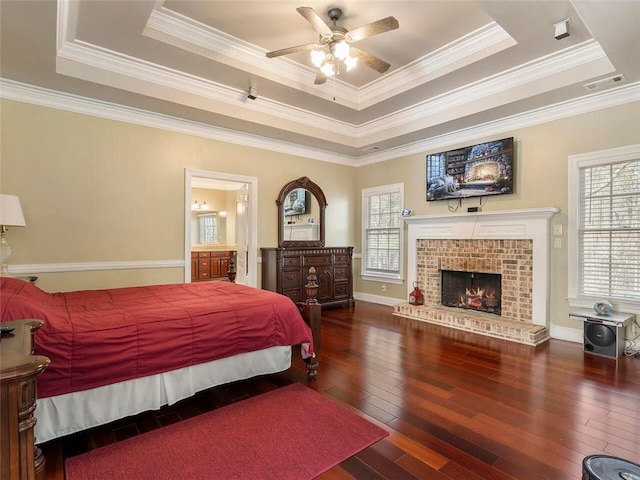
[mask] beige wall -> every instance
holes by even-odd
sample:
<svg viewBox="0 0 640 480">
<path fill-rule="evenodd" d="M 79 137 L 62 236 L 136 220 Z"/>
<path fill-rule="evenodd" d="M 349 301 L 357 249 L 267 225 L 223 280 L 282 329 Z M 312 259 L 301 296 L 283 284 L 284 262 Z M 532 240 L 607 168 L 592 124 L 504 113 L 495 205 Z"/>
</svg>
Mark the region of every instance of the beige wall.
<svg viewBox="0 0 640 480">
<path fill-rule="evenodd" d="M 188 135 L 150 128 L 11 101 L 2 100 L 0 114 L 0 159 L 0 191 L 20 197 L 28 227 L 11 229 L 7 236 L 14 247 L 12 265 L 101 262 L 154 261 L 184 260 L 184 168 L 258 177 L 258 246 L 277 246 L 277 213 L 275 200 L 283 184 L 306 175 L 321 187 L 328 198 L 326 236 L 328 245 L 354 245 L 352 227 L 358 195 L 353 189 L 356 168 L 219 142 Z M 39 287 L 54 291 L 154 283 L 181 282 L 184 277 L 183 269 L 169 269 L 145 271 L 58 273 L 40 273 Z"/>
<path fill-rule="evenodd" d="M 447 202 L 425 202 L 425 156 L 425 152 L 364 167 L 354 168 L 190 136 L 5 100 L 1 102 L 0 191 L 20 196 L 28 227 L 10 229 L 9 240 L 15 247 L 12 264 L 35 264 L 182 260 L 184 249 L 184 168 L 258 177 L 259 246 L 277 245 L 277 214 L 275 200 L 283 184 L 305 175 L 322 187 L 328 200 L 326 242 L 329 246 L 355 245 L 356 257 L 361 253 L 361 188 L 403 182 L 405 187 L 405 205 L 417 215 L 447 213 Z M 551 320 L 555 325 L 578 328 L 567 320 L 567 159 L 570 155 L 640 143 L 640 104 L 634 103 L 482 138 L 472 138 L 451 148 L 513 135 L 516 142 L 516 194 L 488 199 L 484 211 L 554 206 L 562 210 L 550 222 L 564 224 L 563 248 L 551 250 Z M 182 268 L 43 274 L 38 284 L 48 291 L 172 282 L 183 280 Z M 355 260 L 355 292 L 389 298 L 389 302 L 406 297 L 406 285 L 388 285 L 384 294 L 379 283 L 360 280 L 360 259 Z M 462 215 L 468 206 L 477 205 L 477 200 L 465 200 L 460 211 Z"/>
<path fill-rule="evenodd" d="M 491 197 L 483 207 L 483 211 L 532 208 L 537 207 L 557 207 L 561 212 L 551 219 L 551 224 L 561 223 L 563 227 L 563 246 L 559 249 L 551 248 L 551 298 L 550 307 L 552 324 L 563 327 L 578 328 L 574 322 L 568 320 L 567 283 L 567 215 L 568 155 L 584 153 L 640 143 L 640 102 L 581 115 L 540 125 L 507 132 L 501 132 L 486 138 L 476 138 L 450 148 L 454 148 L 513 135 L 516 147 L 516 194 L 499 197 Z M 405 207 L 413 209 L 415 215 L 441 214 L 448 213 L 448 201 L 426 202 L 426 171 L 425 156 L 431 151 L 357 169 L 356 189 L 359 193 L 363 188 L 403 182 L 405 190 Z M 360 262 L 356 262 L 356 291 L 366 294 L 404 299 L 407 295 L 407 286 L 386 284 L 386 293 L 381 292 L 381 283 L 359 280 Z M 361 252 L 361 223 L 354 224 L 357 252 Z M 478 200 L 464 200 L 458 212 L 463 215 L 468 206 L 478 206 Z M 361 216 L 359 203 L 356 218 Z"/>
</svg>

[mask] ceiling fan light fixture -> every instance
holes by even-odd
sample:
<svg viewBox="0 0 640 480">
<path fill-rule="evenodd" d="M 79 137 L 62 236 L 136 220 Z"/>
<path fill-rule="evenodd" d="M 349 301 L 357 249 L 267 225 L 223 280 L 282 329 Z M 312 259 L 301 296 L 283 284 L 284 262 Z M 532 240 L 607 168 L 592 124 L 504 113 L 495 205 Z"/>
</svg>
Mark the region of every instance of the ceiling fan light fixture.
<svg viewBox="0 0 640 480">
<path fill-rule="evenodd" d="M 350 57 L 350 48 L 346 41 L 343 40 L 333 45 L 333 52 L 336 58 L 343 61 Z"/>
<path fill-rule="evenodd" d="M 347 71 L 349 71 L 354 68 L 357 64 L 357 58 L 355 57 L 347 56 L 344 60 L 344 62 L 347 68 Z"/>
<path fill-rule="evenodd" d="M 304 51 L 310 51 L 310 59 L 312 63 L 318 70 L 314 83 L 318 85 L 325 83 L 328 78 L 340 75 L 341 62 L 347 71 L 353 70 L 359 62 L 383 74 L 390 68 L 389 64 L 371 54 L 350 46 L 351 43 L 358 42 L 363 39 L 399 28 L 399 24 L 396 18 L 390 16 L 357 28 L 351 31 L 336 24 L 342 15 L 342 10 L 336 6 L 327 10 L 327 15 L 334 24 L 330 27 L 317 12 L 310 7 L 297 7 L 297 12 L 309 22 L 319 35 L 317 43 L 295 46 L 265 53 L 268 58 L 272 58 Z"/>
<path fill-rule="evenodd" d="M 327 77 L 333 77 L 335 72 L 334 68 L 333 61 L 331 57 L 332 56 L 327 56 L 327 59 L 324 64 L 320 67 L 320 71 Z"/>
<path fill-rule="evenodd" d="M 321 68 L 325 60 L 326 54 L 325 52 L 318 50 L 312 50 L 310 53 L 312 62 L 317 68 Z"/>
</svg>

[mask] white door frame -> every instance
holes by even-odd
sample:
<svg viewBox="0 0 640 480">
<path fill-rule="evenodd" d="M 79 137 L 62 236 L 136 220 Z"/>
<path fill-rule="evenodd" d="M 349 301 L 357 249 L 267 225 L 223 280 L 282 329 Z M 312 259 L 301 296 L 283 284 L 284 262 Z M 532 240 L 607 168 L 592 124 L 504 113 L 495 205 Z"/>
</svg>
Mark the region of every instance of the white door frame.
<svg viewBox="0 0 640 480">
<path fill-rule="evenodd" d="M 191 282 L 191 207 L 192 201 L 191 190 L 192 178 L 202 178 L 245 183 L 249 185 L 249 211 L 247 214 L 247 220 L 249 225 L 248 246 L 248 270 L 246 280 L 246 285 L 257 287 L 257 271 L 258 263 L 257 259 L 258 241 L 257 209 L 258 181 L 257 177 L 253 177 L 208 171 L 196 170 L 185 168 L 185 222 L 184 227 L 185 271 L 185 283 Z"/>
</svg>

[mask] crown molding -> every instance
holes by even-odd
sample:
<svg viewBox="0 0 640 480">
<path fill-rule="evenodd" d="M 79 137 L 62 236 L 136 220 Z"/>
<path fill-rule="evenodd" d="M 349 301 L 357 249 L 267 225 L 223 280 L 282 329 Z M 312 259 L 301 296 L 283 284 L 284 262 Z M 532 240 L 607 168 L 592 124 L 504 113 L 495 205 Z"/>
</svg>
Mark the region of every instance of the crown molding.
<svg viewBox="0 0 640 480">
<path fill-rule="evenodd" d="M 640 81 L 632 84 L 602 92 L 585 96 L 517 114 L 437 136 L 356 158 L 353 165 L 357 167 L 364 166 L 415 154 L 424 154 L 445 149 L 453 145 L 471 142 L 492 136 L 508 133 L 516 130 L 567 118 L 603 109 L 640 101 Z"/>
<path fill-rule="evenodd" d="M 356 136 L 355 127 L 350 124 L 266 98 L 261 98 L 259 102 L 248 102 L 245 91 L 223 85 L 195 76 L 77 40 L 65 44 L 57 51 L 56 72 L 117 88 L 123 88 L 127 90 L 220 113 L 232 114 L 238 118 L 243 113 L 246 120 L 259 121 L 255 113 L 262 113 L 266 118 L 262 119 L 262 123 L 269 125 L 274 117 L 280 121 L 287 120 L 296 125 L 307 127 L 351 138 Z M 203 98 L 209 102 L 204 104 Z M 233 107 L 232 113 L 228 107 Z"/>
<path fill-rule="evenodd" d="M 171 101 L 180 101 L 198 108 L 205 108 L 202 98 L 209 99 L 208 109 L 212 111 L 222 111 L 254 122 L 259 120 L 255 113 L 263 113 L 260 122 L 267 124 L 274 119 L 289 121 L 301 134 L 308 134 L 308 129 L 321 130 L 338 136 L 334 140 L 349 146 L 359 147 L 371 143 L 372 136 L 379 142 L 397 134 L 431 126 L 445 118 L 452 119 L 482 108 L 482 102 L 491 97 L 495 101 L 505 103 L 526 97 L 523 86 L 549 90 L 559 85 L 546 84 L 540 80 L 601 61 L 606 63 L 601 69 L 609 71 L 613 68 L 598 42 L 590 41 L 482 80 L 358 126 L 344 122 L 265 98 L 261 98 L 259 102 L 248 102 L 245 92 L 177 71 L 79 41 L 65 43 L 58 53 L 58 71 L 113 86 L 120 86 L 113 75 L 117 75 L 121 82 L 125 80 L 129 89 L 134 90 L 132 79 L 139 80 L 137 91 L 149 95 L 155 90 L 156 96 Z M 575 76 L 571 76 L 571 82 L 575 82 Z M 158 92 L 158 86 L 165 88 Z"/>
<path fill-rule="evenodd" d="M 0 98 L 26 103 L 138 125 L 197 136 L 203 138 L 292 155 L 343 165 L 352 166 L 354 157 L 331 152 L 256 135 L 232 130 L 152 112 L 57 91 L 0 78 Z"/>
<path fill-rule="evenodd" d="M 529 87 L 539 93 L 564 86 L 558 81 L 546 86 L 541 80 L 556 77 L 569 71 L 577 71 L 581 68 L 602 61 L 606 63 L 600 68 L 608 71 L 615 69 L 608 60 L 599 43 L 595 41 L 588 41 L 581 44 L 527 63 L 424 101 L 367 123 L 360 126 L 359 133 L 360 138 L 376 136 L 377 142 L 386 139 L 391 133 L 396 134 L 408 125 L 414 128 L 426 128 L 446 119 L 456 118 L 455 112 L 462 110 L 466 116 L 483 108 L 482 102 L 491 97 L 493 107 L 512 102 L 531 95 L 531 90 L 522 87 Z M 577 77 L 573 74 L 567 83 L 575 83 Z M 589 70 L 588 74 L 584 74 L 592 78 L 593 72 Z"/>
<path fill-rule="evenodd" d="M 0 77 L 0 98 L 26 103 L 154 128 L 192 135 L 208 139 L 348 166 L 360 167 L 415 154 L 424 154 L 451 146 L 569 117 L 629 103 L 640 102 L 640 82 L 635 83 L 595 94 L 587 94 L 583 97 L 477 125 L 427 139 L 359 157 L 338 154 L 328 151 L 231 130 L 120 105 L 56 91 L 22 83 Z"/>
<path fill-rule="evenodd" d="M 429 54 L 399 69 L 393 71 L 372 82 L 360 90 L 359 103 L 360 109 L 368 107 L 420 85 L 426 83 L 453 71 L 481 60 L 507 48 L 514 46 L 518 43 L 503 29 L 497 23 L 492 22 Z"/>
<path fill-rule="evenodd" d="M 329 94 L 325 88 L 312 85 L 317 71 L 285 57 L 267 59 L 266 50 L 158 5 L 154 9 L 142 34 L 172 45 L 254 73 L 268 73 L 270 79 L 317 96 L 330 99 L 356 110 L 362 110 L 457 69 L 487 57 L 518 43 L 494 21 L 435 51 L 360 88 L 355 87 L 337 79 Z"/>
<path fill-rule="evenodd" d="M 279 126 L 304 135 L 323 135 L 318 130 L 333 134 L 333 141 L 351 147 L 359 147 L 389 139 L 396 135 L 430 127 L 442 121 L 451 120 L 485 109 L 489 101 L 495 106 L 524 98 L 532 93 L 540 93 L 582 79 L 593 78 L 595 68 L 598 74 L 608 73 L 614 69 L 598 42 L 591 40 L 478 81 L 358 126 L 266 98 L 260 98 L 260 102 L 247 102 L 246 92 L 80 41 L 65 41 L 58 51 L 57 68 L 59 72 L 96 82 L 215 112 L 266 125 L 272 125 L 274 119 L 290 123 Z M 212 29 L 170 11 L 154 10 L 152 25 L 163 24 L 165 31 L 189 37 L 191 42 L 215 46 L 216 50 L 234 58 L 261 63 L 272 68 L 273 64 L 254 46 L 218 31 L 213 37 Z M 486 50 L 488 46 L 508 42 L 510 38 L 499 26 L 491 25 L 472 33 L 453 47 L 438 51 L 431 64 L 441 72 L 463 58 L 464 54 L 478 38 L 486 38 L 475 52 Z M 410 82 L 427 64 L 420 62 L 390 77 L 392 85 L 403 79 Z M 381 81 L 371 88 L 377 89 L 385 83 Z M 452 52 L 453 64 L 445 58 Z"/>
<path fill-rule="evenodd" d="M 317 70 L 303 65 L 288 58 L 270 59 L 266 57 L 267 50 L 258 47 L 250 43 L 175 12 L 163 6 L 156 5 L 143 31 L 144 35 L 183 49 L 247 71 L 265 76 L 274 81 L 332 101 L 334 97 L 337 103 L 355 109 L 359 107 L 353 99 L 359 96 L 358 88 L 337 79 L 330 92 L 326 89 L 314 84 Z"/>
</svg>

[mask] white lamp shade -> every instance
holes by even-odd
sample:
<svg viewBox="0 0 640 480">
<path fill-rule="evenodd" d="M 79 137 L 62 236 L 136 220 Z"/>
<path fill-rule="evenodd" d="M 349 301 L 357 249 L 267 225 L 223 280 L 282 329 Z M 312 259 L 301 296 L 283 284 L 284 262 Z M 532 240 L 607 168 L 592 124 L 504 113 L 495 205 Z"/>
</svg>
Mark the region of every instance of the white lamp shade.
<svg viewBox="0 0 640 480">
<path fill-rule="evenodd" d="M 12 195 L 0 194 L 0 225 L 7 226 L 26 226 L 26 224 L 21 207 L 19 197 Z"/>
</svg>

